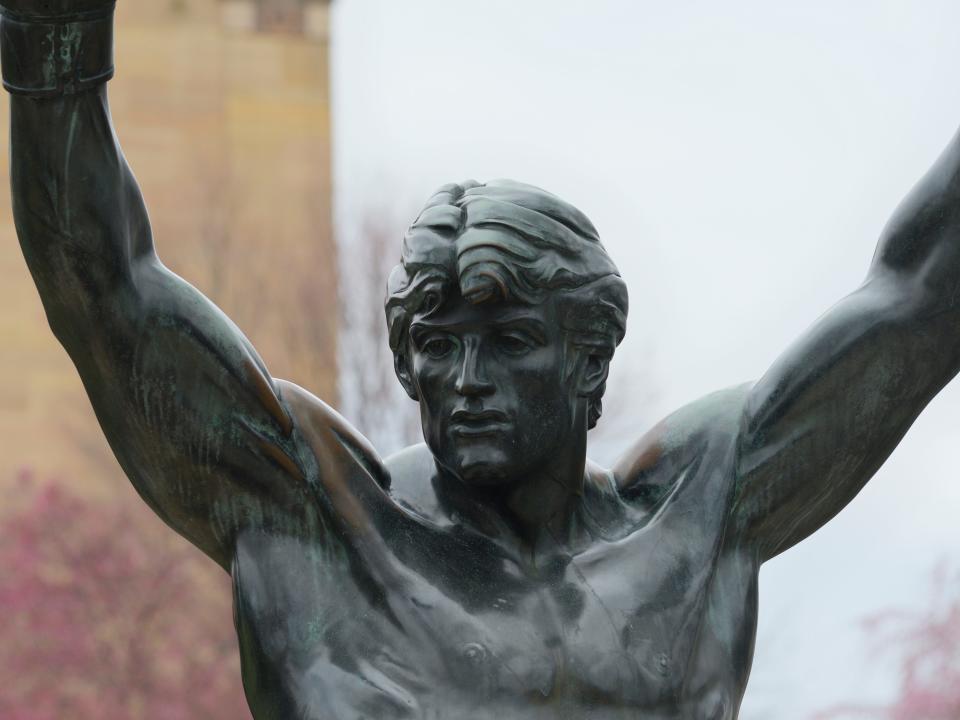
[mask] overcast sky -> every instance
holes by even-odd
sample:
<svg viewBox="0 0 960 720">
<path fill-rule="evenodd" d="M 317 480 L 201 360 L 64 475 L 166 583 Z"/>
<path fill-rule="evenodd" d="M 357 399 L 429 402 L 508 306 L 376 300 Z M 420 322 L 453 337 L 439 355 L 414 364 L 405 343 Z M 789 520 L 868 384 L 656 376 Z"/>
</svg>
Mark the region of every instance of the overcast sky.
<svg viewBox="0 0 960 720">
<path fill-rule="evenodd" d="M 651 2 L 636 0 L 336 0 L 333 19 L 335 173 L 339 222 L 346 228 L 364 213 L 380 212 L 402 232 L 398 212 L 419 207 L 436 186 L 451 181 L 508 177 L 542 186 L 570 200 L 592 218 L 631 290 L 631 312 L 626 340 L 617 355 L 609 395 L 636 393 L 636 426 L 625 426 L 626 437 L 638 436 L 650 421 L 711 390 L 758 377 L 795 336 L 863 279 L 879 232 L 893 207 L 935 158 L 960 123 L 960 2 Z M 807 719 L 813 710 L 841 700 L 881 699 L 890 693 L 890 673 L 865 641 L 857 622 L 877 609 L 922 603 L 933 565 L 944 557 L 960 564 L 960 489 L 955 452 L 960 436 L 959 382 L 935 400 L 879 475 L 845 512 L 817 535 L 764 568 L 761 589 L 761 620 L 756 659 L 742 719 Z"/>
</svg>

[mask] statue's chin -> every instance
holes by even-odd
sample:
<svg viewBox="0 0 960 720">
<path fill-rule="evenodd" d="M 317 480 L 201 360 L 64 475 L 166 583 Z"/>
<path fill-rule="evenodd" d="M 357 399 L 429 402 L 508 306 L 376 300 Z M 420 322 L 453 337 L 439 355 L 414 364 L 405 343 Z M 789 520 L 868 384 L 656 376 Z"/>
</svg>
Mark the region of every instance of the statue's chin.
<svg viewBox="0 0 960 720">
<path fill-rule="evenodd" d="M 489 445 L 484 446 L 460 448 L 451 462 L 442 463 L 446 469 L 466 484 L 476 486 L 494 486 L 508 483 L 516 474 L 517 469 L 505 454 L 497 448 Z"/>
</svg>

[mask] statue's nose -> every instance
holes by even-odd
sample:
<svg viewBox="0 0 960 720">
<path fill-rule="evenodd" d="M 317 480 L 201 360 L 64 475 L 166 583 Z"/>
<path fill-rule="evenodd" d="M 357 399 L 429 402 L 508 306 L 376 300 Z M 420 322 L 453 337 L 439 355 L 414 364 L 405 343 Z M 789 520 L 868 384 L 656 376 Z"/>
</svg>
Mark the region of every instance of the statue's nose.
<svg viewBox="0 0 960 720">
<path fill-rule="evenodd" d="M 456 393 L 465 396 L 490 395 L 494 390 L 494 386 L 487 376 L 482 366 L 479 349 L 474 345 L 468 344 L 465 350 L 455 386 Z"/>
</svg>

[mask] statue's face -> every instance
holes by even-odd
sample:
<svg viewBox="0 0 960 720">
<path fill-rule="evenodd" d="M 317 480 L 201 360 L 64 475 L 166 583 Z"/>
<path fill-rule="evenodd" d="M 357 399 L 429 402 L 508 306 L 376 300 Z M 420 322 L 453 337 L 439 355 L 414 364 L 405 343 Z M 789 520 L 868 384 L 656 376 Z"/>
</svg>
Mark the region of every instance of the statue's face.
<svg viewBox="0 0 960 720">
<path fill-rule="evenodd" d="M 440 465 L 469 484 L 494 485 L 521 479 L 525 473 L 543 466 L 575 438 L 575 416 L 579 399 L 575 380 L 569 377 L 566 365 L 574 351 L 565 347 L 565 334 L 560 326 L 556 297 L 537 305 L 506 302 L 475 305 L 456 295 L 428 319 L 418 319 L 410 324 L 409 378 L 418 395 L 425 440 Z"/>
</svg>

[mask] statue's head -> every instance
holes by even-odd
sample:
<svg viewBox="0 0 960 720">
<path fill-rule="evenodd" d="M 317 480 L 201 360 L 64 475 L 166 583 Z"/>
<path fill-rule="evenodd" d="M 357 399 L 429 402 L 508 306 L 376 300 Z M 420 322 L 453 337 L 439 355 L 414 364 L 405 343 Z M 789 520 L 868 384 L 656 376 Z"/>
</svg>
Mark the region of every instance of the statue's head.
<svg viewBox="0 0 960 720">
<path fill-rule="evenodd" d="M 557 197 L 531 185 L 502 180 L 481 185 L 474 182 L 442 186 L 432 197 L 403 237 L 401 263 L 393 269 L 387 285 L 386 316 L 397 376 L 411 398 L 419 401 L 425 440 L 440 465 L 467 482 L 481 484 L 503 483 L 543 464 L 574 443 L 580 443 L 599 418 L 610 361 L 624 334 L 628 302 L 626 287 L 587 216 Z"/>
</svg>

